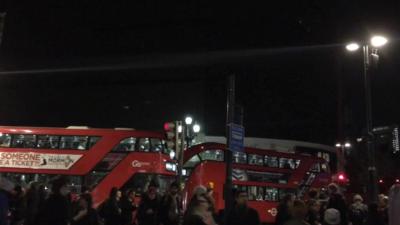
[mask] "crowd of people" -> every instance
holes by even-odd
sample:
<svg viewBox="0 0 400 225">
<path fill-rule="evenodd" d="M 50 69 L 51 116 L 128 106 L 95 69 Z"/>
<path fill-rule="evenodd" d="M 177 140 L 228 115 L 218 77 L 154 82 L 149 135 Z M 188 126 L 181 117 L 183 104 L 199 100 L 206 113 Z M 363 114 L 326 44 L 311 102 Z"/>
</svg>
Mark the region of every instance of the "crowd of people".
<svg viewBox="0 0 400 225">
<path fill-rule="evenodd" d="M 283 198 L 278 207 L 278 213 L 276 217 L 276 225 L 398 225 L 400 221 L 394 221 L 395 217 L 390 223 L 389 216 L 389 197 L 383 194 L 379 194 L 377 203 L 364 204 L 362 196 L 358 194 L 353 195 L 352 203 L 348 204 L 344 196 L 340 193 L 340 189 L 336 184 L 332 183 L 327 187 L 328 193 L 320 193 L 316 190 L 310 190 L 308 194 L 308 198 L 304 201 L 297 199 L 296 200 L 294 195 L 288 195 Z M 396 198 L 400 198 L 400 194 L 396 197 Z"/>
<path fill-rule="evenodd" d="M 0 189 L 0 225 L 224 225 L 227 220 L 226 225 L 261 225 L 258 211 L 248 206 L 248 193 L 242 189 L 233 191 L 235 203 L 228 212 L 216 211 L 212 189 L 201 186 L 196 188 L 184 212 L 178 183 L 174 182 L 170 185 L 169 189 L 162 197 L 158 191 L 158 186 L 156 182 L 150 182 L 145 193 L 141 195 L 140 202 L 136 201 L 136 194 L 134 190 L 130 189 L 122 191 L 117 188 L 112 188 L 108 199 L 96 209 L 93 208 L 91 193 L 87 190 L 83 190 L 79 196 L 72 196 L 65 179 L 60 178 L 53 182 L 50 194 L 46 194 L 44 186 L 36 182 L 31 183 L 26 191 L 20 186 L 15 186 L 10 194 Z M 278 206 L 278 213 L 276 217 L 276 225 L 398 225 L 398 222 L 389 217 L 390 211 L 390 196 L 380 195 L 379 202 L 365 205 L 361 195 L 354 195 L 352 204 L 347 204 L 337 185 L 329 184 L 327 193 L 314 190 L 309 191 L 308 196 L 305 201 L 298 199 L 292 194 L 288 194 L 283 198 Z M 400 198 L 400 187 L 398 189 L 396 198 Z"/>
</svg>

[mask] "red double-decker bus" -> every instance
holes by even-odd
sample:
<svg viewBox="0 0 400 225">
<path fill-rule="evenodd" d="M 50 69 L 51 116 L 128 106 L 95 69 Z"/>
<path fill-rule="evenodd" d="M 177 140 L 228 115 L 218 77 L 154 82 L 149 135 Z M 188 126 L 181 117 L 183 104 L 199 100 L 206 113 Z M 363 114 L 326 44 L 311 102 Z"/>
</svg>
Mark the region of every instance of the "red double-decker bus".
<svg viewBox="0 0 400 225">
<path fill-rule="evenodd" d="M 132 188 L 139 192 L 144 190 L 151 180 L 155 180 L 159 182 L 161 193 L 176 177 L 176 162 L 170 159 L 169 151 L 165 146 L 163 133 L 140 131 L 124 128 L 108 129 L 95 129 L 84 127 L 52 128 L 26 127 L 0 127 L 0 175 L 14 183 L 24 186 L 33 180 L 49 186 L 52 180 L 61 175 L 65 175 L 69 177 L 71 188 L 75 192 L 79 193 L 82 187 L 86 186 L 92 191 L 94 202 L 96 207 L 107 198 L 112 186 L 124 189 Z"/>
<path fill-rule="evenodd" d="M 332 180 L 332 174 L 336 172 L 336 166 L 329 166 L 336 163 L 336 153 L 334 148 L 317 149 L 308 147 L 297 146 L 298 148 L 274 150 L 246 147 L 243 153 L 237 152 L 233 152 L 233 171 L 232 176 L 234 188 L 241 189 L 247 191 L 249 198 L 249 205 L 257 210 L 263 223 L 274 223 L 277 212 L 277 206 L 279 202 L 286 194 L 291 193 L 299 197 L 305 197 L 310 188 L 322 188 L 327 186 Z M 225 144 L 211 143 L 204 143 L 192 147 L 186 150 L 184 157 L 184 174 L 186 178 L 184 193 L 184 203 L 185 205 L 192 195 L 192 191 L 199 185 L 208 186 L 212 188 L 217 210 L 224 209 L 223 186 L 226 178 L 224 157 L 226 149 Z"/>
</svg>

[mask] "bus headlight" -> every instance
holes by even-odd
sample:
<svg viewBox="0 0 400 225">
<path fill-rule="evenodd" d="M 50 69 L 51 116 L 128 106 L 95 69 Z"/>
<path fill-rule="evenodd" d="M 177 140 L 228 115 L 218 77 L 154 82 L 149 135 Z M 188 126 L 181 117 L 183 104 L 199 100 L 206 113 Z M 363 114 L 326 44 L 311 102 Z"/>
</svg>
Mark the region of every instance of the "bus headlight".
<svg viewBox="0 0 400 225">
<path fill-rule="evenodd" d="M 176 169 L 176 164 L 175 163 L 167 162 L 166 165 L 166 169 L 167 171 L 171 171 L 176 172 L 177 168 Z"/>
</svg>

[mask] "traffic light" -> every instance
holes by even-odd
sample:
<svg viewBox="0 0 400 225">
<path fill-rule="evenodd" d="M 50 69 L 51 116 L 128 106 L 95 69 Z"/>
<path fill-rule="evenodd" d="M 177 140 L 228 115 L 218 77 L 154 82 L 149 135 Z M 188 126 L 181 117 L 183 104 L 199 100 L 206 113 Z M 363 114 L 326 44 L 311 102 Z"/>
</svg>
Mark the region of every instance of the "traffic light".
<svg viewBox="0 0 400 225">
<path fill-rule="evenodd" d="M 178 131 L 177 133 L 177 122 L 167 122 L 165 123 L 164 124 L 164 129 L 166 140 L 166 142 L 168 149 L 172 149 L 172 150 L 176 151 Z"/>
<path fill-rule="evenodd" d="M 339 184 L 344 185 L 348 184 L 349 182 L 349 180 L 347 176 L 344 172 L 340 172 L 338 173 L 334 176 L 333 180 Z"/>
</svg>

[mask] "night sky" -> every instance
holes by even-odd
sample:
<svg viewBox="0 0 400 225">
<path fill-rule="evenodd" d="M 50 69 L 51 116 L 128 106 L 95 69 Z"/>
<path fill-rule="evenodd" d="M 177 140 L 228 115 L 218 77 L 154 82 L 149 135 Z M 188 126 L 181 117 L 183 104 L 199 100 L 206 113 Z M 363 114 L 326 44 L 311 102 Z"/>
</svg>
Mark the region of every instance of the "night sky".
<svg viewBox="0 0 400 225">
<path fill-rule="evenodd" d="M 0 0 L 0 8 L 7 13 L 3 41 L 0 48 L 0 117 L 0 125 L 58 126 L 85 125 L 96 127 L 133 127 L 139 129 L 160 130 L 164 121 L 181 119 L 187 114 L 193 115 L 203 126 L 207 135 L 224 135 L 226 100 L 226 75 L 236 74 L 236 101 L 244 110 L 244 124 L 247 136 L 252 136 L 313 141 L 332 145 L 336 140 L 348 138 L 353 140 L 362 134 L 364 122 L 364 106 L 361 53 L 350 54 L 345 52 L 344 44 L 350 40 L 362 40 L 376 31 L 390 36 L 390 42 L 380 53 L 380 65 L 373 78 L 373 116 L 375 125 L 386 125 L 400 123 L 398 102 L 400 79 L 398 75 L 400 58 L 398 41 L 400 26 L 398 1 L 320 1 L 316 0 L 267 2 L 260 4 L 243 2 L 239 4 L 226 1 L 78 1 L 52 1 L 48 0 L 30 1 Z"/>
</svg>

